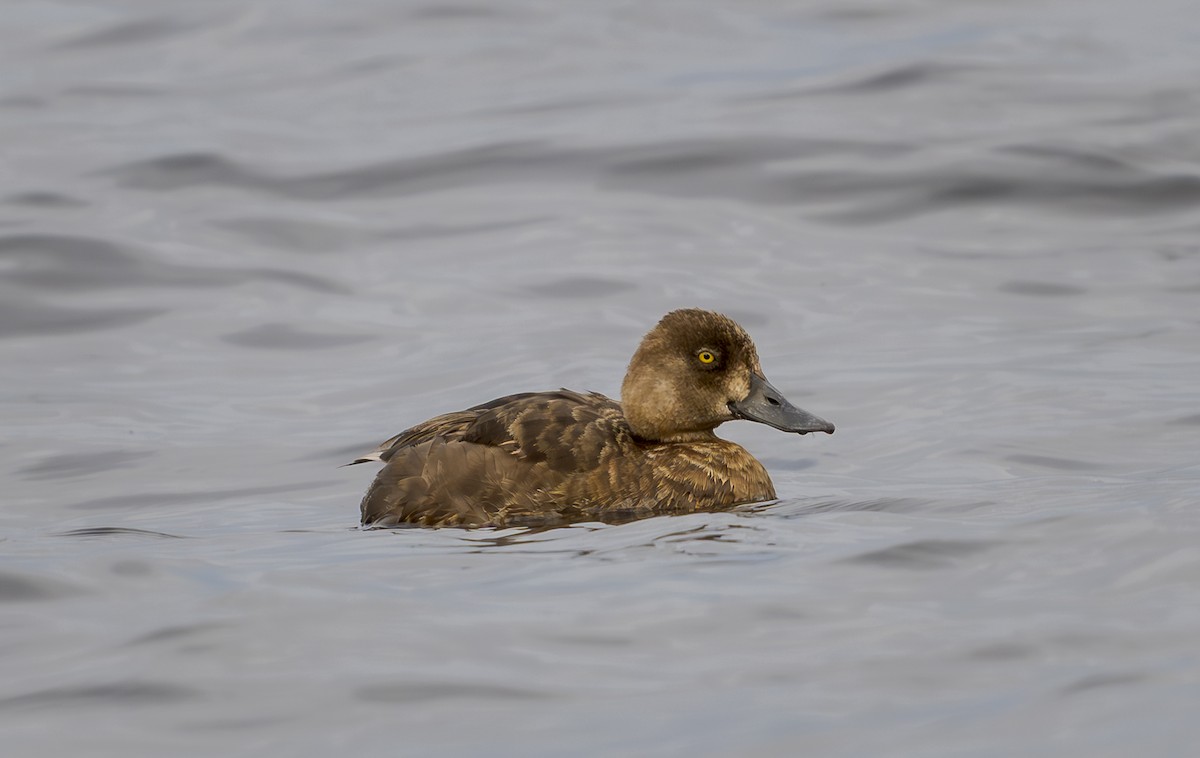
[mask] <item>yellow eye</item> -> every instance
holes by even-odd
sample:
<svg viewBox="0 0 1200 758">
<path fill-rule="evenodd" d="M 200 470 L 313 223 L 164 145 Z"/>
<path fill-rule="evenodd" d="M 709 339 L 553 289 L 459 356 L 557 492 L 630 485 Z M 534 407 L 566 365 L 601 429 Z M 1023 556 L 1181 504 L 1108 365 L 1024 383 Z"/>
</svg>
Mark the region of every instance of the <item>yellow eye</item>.
<svg viewBox="0 0 1200 758">
<path fill-rule="evenodd" d="M 697 353 L 697 358 L 702 364 L 709 365 L 713 364 L 717 358 L 714 353 L 708 350 L 702 350 Z"/>
</svg>

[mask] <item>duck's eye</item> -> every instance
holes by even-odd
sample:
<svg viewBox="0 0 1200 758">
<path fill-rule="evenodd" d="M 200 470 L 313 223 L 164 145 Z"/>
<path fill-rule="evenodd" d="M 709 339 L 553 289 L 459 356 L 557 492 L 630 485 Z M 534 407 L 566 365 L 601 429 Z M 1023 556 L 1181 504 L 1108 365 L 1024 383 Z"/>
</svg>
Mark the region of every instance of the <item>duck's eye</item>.
<svg viewBox="0 0 1200 758">
<path fill-rule="evenodd" d="M 716 360 L 715 354 L 709 350 L 702 350 L 697 353 L 697 358 L 699 362 L 705 365 L 712 365 Z"/>
</svg>

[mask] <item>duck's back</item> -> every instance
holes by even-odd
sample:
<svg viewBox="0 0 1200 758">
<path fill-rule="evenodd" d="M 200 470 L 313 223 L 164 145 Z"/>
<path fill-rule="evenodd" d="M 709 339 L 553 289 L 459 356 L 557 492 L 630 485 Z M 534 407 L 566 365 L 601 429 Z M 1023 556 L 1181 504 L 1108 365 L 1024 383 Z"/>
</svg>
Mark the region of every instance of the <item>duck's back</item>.
<svg viewBox="0 0 1200 758">
<path fill-rule="evenodd" d="M 386 463 L 362 501 L 362 522 L 382 525 L 407 522 L 431 525 L 479 524 L 561 517 L 559 512 L 587 505 L 570 499 L 580 479 L 608 479 L 613 460 L 634 460 L 638 451 L 618 403 L 602 395 L 560 391 L 507 396 L 466 410 L 442 415 L 400 433 L 363 460 L 378 458 Z"/>
</svg>

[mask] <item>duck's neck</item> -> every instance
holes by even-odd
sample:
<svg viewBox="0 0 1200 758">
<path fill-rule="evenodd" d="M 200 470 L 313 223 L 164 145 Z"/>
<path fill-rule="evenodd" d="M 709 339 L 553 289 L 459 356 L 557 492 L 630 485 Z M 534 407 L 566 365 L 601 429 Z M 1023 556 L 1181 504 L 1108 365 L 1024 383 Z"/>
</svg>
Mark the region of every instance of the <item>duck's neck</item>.
<svg viewBox="0 0 1200 758">
<path fill-rule="evenodd" d="M 652 439 L 642 438 L 645 442 L 653 444 L 675 444 L 719 441 L 720 439 L 713 430 L 700 430 L 702 431 L 681 432 L 677 432 L 664 436 Z"/>
<path fill-rule="evenodd" d="M 680 404 L 678 391 L 664 382 L 641 382 L 626 380 L 622 390 L 622 410 L 633 434 L 644 441 L 654 443 L 670 443 L 708 441 L 716 439 L 712 425 L 701 420 L 696 420 L 690 429 L 680 429 L 682 419 L 687 419 L 687 411 Z"/>
</svg>

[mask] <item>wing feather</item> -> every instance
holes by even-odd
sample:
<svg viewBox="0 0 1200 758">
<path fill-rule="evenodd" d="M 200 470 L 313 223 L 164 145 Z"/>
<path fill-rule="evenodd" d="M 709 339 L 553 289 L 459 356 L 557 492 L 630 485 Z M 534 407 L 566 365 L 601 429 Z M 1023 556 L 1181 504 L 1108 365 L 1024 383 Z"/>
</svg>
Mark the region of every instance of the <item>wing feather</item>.
<svg viewBox="0 0 1200 758">
<path fill-rule="evenodd" d="M 583 394 L 563 389 L 558 391 L 510 395 L 464 410 L 444 414 L 414 426 L 386 440 L 374 450 L 357 458 L 348 465 L 376 461 L 388 462 L 399 450 L 420 445 L 438 438 L 449 442 L 460 441 L 501 448 L 531 463 L 546 462 L 552 470 L 564 472 L 584 471 L 596 465 L 606 445 L 625 443 L 630 438 L 619 404 L 598 393 Z"/>
</svg>

